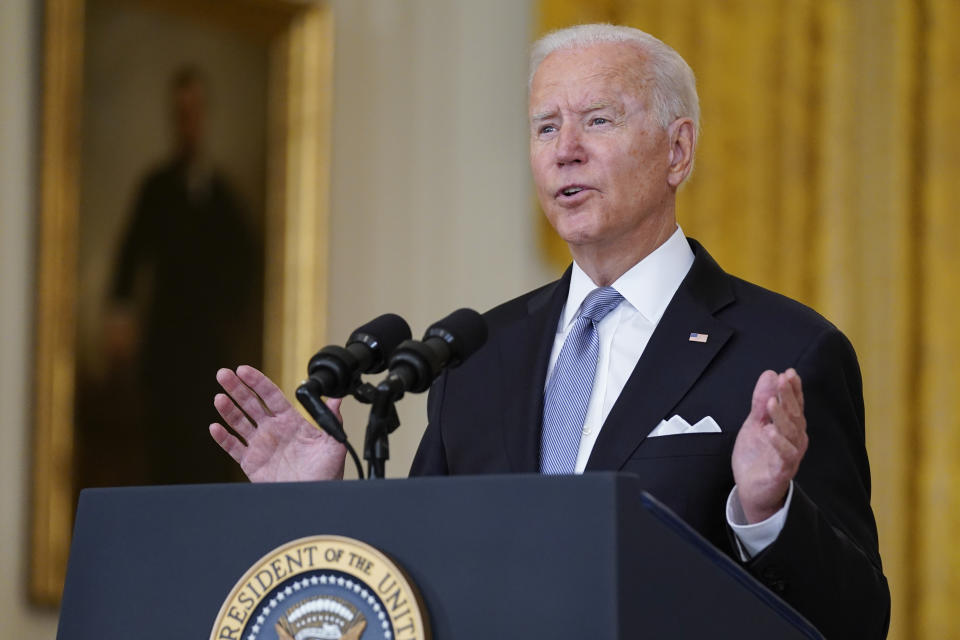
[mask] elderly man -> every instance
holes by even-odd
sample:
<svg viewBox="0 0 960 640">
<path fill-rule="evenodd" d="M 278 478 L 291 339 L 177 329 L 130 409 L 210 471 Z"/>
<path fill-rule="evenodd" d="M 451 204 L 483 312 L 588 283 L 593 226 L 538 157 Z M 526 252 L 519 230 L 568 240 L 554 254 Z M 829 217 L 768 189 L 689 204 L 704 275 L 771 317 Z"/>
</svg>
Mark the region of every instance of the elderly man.
<svg viewBox="0 0 960 640">
<path fill-rule="evenodd" d="M 794 606 L 830 637 L 883 638 L 888 625 L 889 595 L 880 562 L 865 445 L 860 373 L 851 345 L 835 327 L 807 307 L 723 273 L 701 245 L 681 234 L 675 215 L 676 191 L 692 171 L 699 112 L 693 73 L 677 52 L 642 31 L 606 25 L 584 25 L 549 34 L 533 47 L 530 86 L 530 159 L 539 200 L 552 225 L 569 246 L 575 261 L 560 280 L 487 312 L 490 335 L 487 345 L 462 366 L 443 375 L 431 389 L 426 430 L 411 470 L 414 475 L 517 472 L 574 473 L 595 470 L 620 470 L 638 474 L 647 489 Z M 219 412 L 245 443 L 216 423 L 210 433 L 253 480 L 302 480 L 340 477 L 345 456 L 341 447 L 303 421 L 270 381 L 248 366 L 235 371 L 221 370 L 217 377 L 227 393 L 214 400 Z"/>
</svg>

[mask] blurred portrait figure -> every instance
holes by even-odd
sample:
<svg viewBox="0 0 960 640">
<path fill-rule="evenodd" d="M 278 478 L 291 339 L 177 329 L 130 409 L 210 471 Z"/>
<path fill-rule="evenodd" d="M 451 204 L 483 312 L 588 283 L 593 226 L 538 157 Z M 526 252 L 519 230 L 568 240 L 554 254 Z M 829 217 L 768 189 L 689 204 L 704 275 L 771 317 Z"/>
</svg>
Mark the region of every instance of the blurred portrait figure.
<svg viewBox="0 0 960 640">
<path fill-rule="evenodd" d="M 210 93 L 206 76 L 198 66 L 184 65 L 175 71 L 169 85 L 170 155 L 142 178 L 131 200 L 132 206 L 112 265 L 102 337 L 108 372 L 100 393 L 90 394 L 77 429 L 96 428 L 107 447 L 126 442 L 126 478 L 105 477 L 101 470 L 80 467 L 80 484 L 165 484 L 227 481 L 235 476 L 231 464 L 221 456 L 201 425 L 215 414 L 209 398 L 216 388 L 215 371 L 225 361 L 238 363 L 249 357 L 260 360 L 262 301 L 262 244 L 250 228 L 250 217 L 242 200 L 215 163 L 206 146 Z"/>
</svg>

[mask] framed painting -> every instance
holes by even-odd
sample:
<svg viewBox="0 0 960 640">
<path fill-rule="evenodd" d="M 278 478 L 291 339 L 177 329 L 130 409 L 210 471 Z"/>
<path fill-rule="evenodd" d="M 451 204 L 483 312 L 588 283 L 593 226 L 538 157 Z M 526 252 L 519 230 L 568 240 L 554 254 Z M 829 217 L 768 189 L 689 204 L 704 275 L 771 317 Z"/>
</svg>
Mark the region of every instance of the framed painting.
<svg viewBox="0 0 960 640">
<path fill-rule="evenodd" d="M 30 593 L 35 602 L 56 604 L 62 591 L 77 493 L 84 487 L 229 481 L 237 471 L 208 436 L 217 367 L 256 363 L 288 389 L 302 376 L 303 356 L 324 341 L 333 27 L 329 4 L 288 0 L 136 0 L 46 0 L 44 45 L 42 139 L 37 255 L 33 475 Z"/>
</svg>

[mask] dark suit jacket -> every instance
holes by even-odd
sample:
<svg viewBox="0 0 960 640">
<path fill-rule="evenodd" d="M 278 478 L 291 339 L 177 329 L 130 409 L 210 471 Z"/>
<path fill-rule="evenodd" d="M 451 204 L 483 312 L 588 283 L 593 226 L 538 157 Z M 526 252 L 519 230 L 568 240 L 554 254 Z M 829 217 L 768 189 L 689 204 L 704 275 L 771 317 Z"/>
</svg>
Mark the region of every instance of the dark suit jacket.
<svg viewBox="0 0 960 640">
<path fill-rule="evenodd" d="M 585 470 L 617 470 L 638 474 L 646 488 L 712 542 L 737 558 L 725 520 L 725 500 L 734 484 L 730 460 L 736 434 L 749 412 L 753 389 L 762 370 L 796 368 L 803 384 L 810 445 L 795 479 L 795 489 L 785 526 L 777 540 L 745 566 L 758 578 L 812 621 L 829 638 L 884 638 L 889 618 L 889 592 L 881 567 L 875 521 L 870 506 L 870 476 L 864 441 L 864 417 L 860 373 L 853 348 L 840 331 L 812 310 L 796 302 L 726 274 L 697 242 L 690 240 L 696 259 L 661 319 L 635 369 L 604 424 Z M 494 308 L 485 315 L 490 333 L 487 344 L 466 363 L 440 377 L 431 390 L 428 406 L 429 423 L 410 471 L 414 475 L 538 472 L 543 393 L 547 364 L 569 284 L 570 270 L 558 281 Z M 646 438 L 661 420 L 677 414 L 692 424 L 711 415 L 722 428 L 721 434 L 696 434 Z M 688 341 L 692 331 L 709 335 L 706 344 Z"/>
</svg>

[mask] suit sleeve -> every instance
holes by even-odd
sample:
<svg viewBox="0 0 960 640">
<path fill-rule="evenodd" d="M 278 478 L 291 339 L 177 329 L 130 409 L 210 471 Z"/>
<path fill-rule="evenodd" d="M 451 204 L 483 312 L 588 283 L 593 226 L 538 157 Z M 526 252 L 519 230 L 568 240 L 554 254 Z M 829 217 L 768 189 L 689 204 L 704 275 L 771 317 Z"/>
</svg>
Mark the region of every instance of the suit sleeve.
<svg viewBox="0 0 960 640">
<path fill-rule="evenodd" d="M 450 475 L 440 426 L 440 418 L 446 387 L 447 375 L 446 371 L 432 385 L 428 395 L 427 413 L 428 417 L 428 424 L 415 455 L 410 471 L 411 476 Z"/>
<path fill-rule="evenodd" d="M 154 243 L 157 236 L 157 217 L 155 208 L 150 205 L 157 199 L 152 195 L 155 190 L 153 178 L 148 177 L 138 189 L 136 201 L 125 230 L 112 277 L 111 294 L 116 301 L 128 301 L 133 295 L 134 284 L 138 269 L 145 262 L 154 259 L 155 247 Z"/>
<path fill-rule="evenodd" d="M 820 334 L 803 353 L 794 367 L 802 378 L 809 445 L 796 477 L 794 494 L 783 529 L 775 541 L 746 565 L 752 573 L 814 623 L 827 638 L 886 638 L 890 611 L 889 589 L 882 571 L 875 520 L 870 505 L 870 475 L 865 446 L 863 401 L 861 377 L 854 350 L 844 335 L 832 327 Z"/>
</svg>

